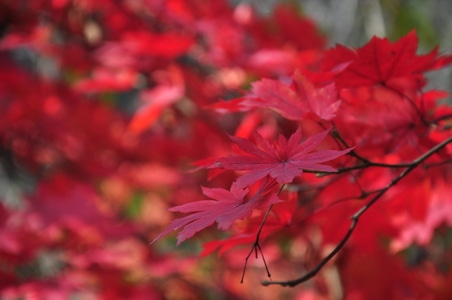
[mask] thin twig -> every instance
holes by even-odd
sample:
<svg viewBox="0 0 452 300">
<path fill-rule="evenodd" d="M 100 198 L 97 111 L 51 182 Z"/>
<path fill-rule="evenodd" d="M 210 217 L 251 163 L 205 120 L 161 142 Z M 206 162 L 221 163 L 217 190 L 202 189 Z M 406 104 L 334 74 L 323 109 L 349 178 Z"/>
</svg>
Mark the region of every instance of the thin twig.
<svg viewBox="0 0 452 300">
<path fill-rule="evenodd" d="M 450 164 L 452 163 L 452 159 L 449 159 L 439 162 L 428 164 L 427 164 L 423 166 L 425 169 L 429 169 L 429 168 L 441 166 L 446 164 Z"/>
<path fill-rule="evenodd" d="M 246 271 L 248 261 L 254 250 L 256 259 L 258 258 L 258 252 L 261 254 L 267 274 L 267 278 L 271 278 L 271 274 L 270 272 L 267 264 L 261 247 L 259 243 L 261 233 L 266 222 L 270 212 L 273 206 L 273 204 L 268 207 L 268 208 L 261 223 L 257 233 L 255 241 L 250 251 L 246 257 L 244 267 L 242 273 L 241 281 L 239 281 L 243 284 Z M 283 184 L 278 191 L 277 195 L 279 196 L 285 185 Z"/>
<path fill-rule="evenodd" d="M 267 274 L 268 277 L 271 278 L 271 274 L 266 263 L 266 261 L 260 245 L 259 242 L 260 236 L 264 225 L 273 206 L 274 205 L 270 205 L 268 208 L 264 217 L 257 232 L 255 241 L 250 251 L 246 257 L 244 267 L 242 273 L 241 281 L 239 282 L 243 283 L 247 266 L 248 260 L 253 252 L 254 250 L 256 259 L 258 258 L 258 251 L 260 252 L 262 257 Z"/>
<path fill-rule="evenodd" d="M 354 231 L 358 222 L 360 217 L 373 205 L 392 187 L 398 183 L 402 179 L 406 176 L 418 166 L 431 156 L 440 150 L 448 144 L 452 142 L 452 136 L 446 140 L 432 148 L 428 151 L 416 159 L 403 171 L 386 186 L 382 189 L 364 206 L 358 211 L 350 217 L 351 221 L 351 224 L 347 232 L 335 248 L 324 258 L 320 262 L 316 267 L 298 279 L 283 281 L 263 281 L 262 285 L 266 286 L 271 285 L 277 285 L 293 287 L 308 280 L 317 275 L 317 274 L 323 267 L 326 264 L 342 249 Z"/>
</svg>

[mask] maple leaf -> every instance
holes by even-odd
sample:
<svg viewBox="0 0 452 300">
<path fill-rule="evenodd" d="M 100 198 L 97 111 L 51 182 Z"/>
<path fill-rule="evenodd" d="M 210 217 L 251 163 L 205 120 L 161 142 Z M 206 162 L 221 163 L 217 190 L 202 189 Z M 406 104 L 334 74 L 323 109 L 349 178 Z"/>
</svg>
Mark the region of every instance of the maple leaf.
<svg viewBox="0 0 452 300">
<path fill-rule="evenodd" d="M 398 236 L 393 239 L 391 243 L 391 250 L 396 252 L 405 249 L 414 243 L 421 245 L 426 245 L 432 240 L 435 230 L 442 225 L 446 224 L 450 226 L 452 223 L 452 199 L 450 191 L 450 185 L 442 178 L 433 178 L 418 183 L 414 191 L 411 185 L 407 189 L 407 193 L 413 193 L 412 200 L 409 207 L 411 211 L 407 211 L 406 207 L 403 210 L 397 211 L 401 204 L 397 207 L 391 208 L 394 213 L 393 222 L 399 229 Z M 394 199 L 398 202 L 403 203 L 402 197 Z"/>
<path fill-rule="evenodd" d="M 185 91 L 185 84 L 183 75 L 180 69 L 173 65 L 170 65 L 167 70 L 160 73 L 162 78 L 158 78 L 160 84 L 151 89 L 143 90 L 140 95 L 141 98 L 145 103 L 137 112 L 129 124 L 129 129 L 132 133 L 139 134 L 141 133 L 154 124 L 159 118 L 165 109 L 183 98 Z"/>
<path fill-rule="evenodd" d="M 277 80 L 267 79 L 263 79 L 251 84 L 252 88 L 250 94 L 243 98 L 242 105 L 250 107 L 257 107 L 270 108 L 280 114 L 284 117 L 291 120 L 300 120 L 303 115 L 307 112 L 307 108 L 302 106 L 297 96 L 296 92 L 287 85 Z"/>
<path fill-rule="evenodd" d="M 259 187 L 259 190 L 246 201 L 246 196 L 249 192 L 249 188 L 228 190 L 221 188 L 210 188 L 202 187 L 203 194 L 213 200 L 203 200 L 189 203 L 171 208 L 169 211 L 187 213 L 193 213 L 187 216 L 173 220 L 166 229 L 157 236 L 151 243 L 151 244 L 161 237 L 174 230 L 183 229 L 177 236 L 177 245 L 178 245 L 201 230 L 212 225 L 216 222 L 218 230 L 228 230 L 235 220 L 239 219 L 243 219 L 250 216 L 254 208 L 265 208 L 280 201 L 273 189 L 275 181 L 266 181 Z"/>
<path fill-rule="evenodd" d="M 200 255 L 203 256 L 207 256 L 218 250 L 220 256 L 239 245 L 244 245 L 253 243 L 256 239 L 256 233 L 259 229 L 262 223 L 262 216 L 254 218 L 253 217 L 246 221 L 246 225 L 240 226 L 240 232 L 223 240 L 214 240 L 203 244 L 203 249 Z M 281 195 L 278 196 L 284 201 L 284 205 L 277 205 L 272 208 L 272 213 L 268 215 L 268 218 L 266 219 L 265 226 L 261 228 L 260 237 L 261 241 L 266 239 L 267 237 L 283 228 L 287 229 L 292 222 L 292 218 L 297 210 L 298 200 L 298 193 L 288 193 L 289 196 L 281 198 Z"/>
<path fill-rule="evenodd" d="M 232 141 L 246 154 L 242 155 L 237 155 L 221 158 L 217 164 L 211 166 L 210 168 L 221 167 L 231 170 L 243 171 L 247 171 L 245 174 L 238 178 L 234 185 L 235 188 L 240 189 L 251 185 L 266 176 L 270 176 L 280 183 L 288 183 L 292 181 L 294 177 L 302 175 L 303 170 L 310 170 L 322 172 L 333 172 L 337 170 L 330 166 L 321 163 L 335 159 L 349 152 L 352 149 L 340 150 L 326 150 L 314 151 L 317 146 L 323 141 L 329 132 L 329 129 L 308 138 L 302 143 L 302 134 L 299 127 L 296 132 L 287 140 L 284 136 L 280 135 L 277 142 L 271 143 L 257 133 L 254 134 L 255 143 L 245 139 L 231 136 Z"/>
<path fill-rule="evenodd" d="M 336 117 L 336 113 L 340 106 L 341 102 L 338 98 L 337 92 L 334 83 L 330 83 L 322 87 L 317 88 L 304 76 L 298 71 L 296 71 L 293 77 L 294 83 L 298 93 L 300 95 L 299 98 L 302 105 L 307 107 L 309 111 L 324 120 L 331 120 Z"/>
<path fill-rule="evenodd" d="M 418 41 L 415 31 L 412 31 L 396 42 L 392 43 L 386 38 L 373 37 L 370 42 L 355 51 L 342 46 L 339 46 L 331 50 L 326 53 L 326 61 L 330 62 L 347 61 L 353 60 L 349 67 L 337 76 L 336 84 L 341 87 L 355 87 L 365 85 L 383 84 L 400 90 L 402 84 L 419 90 L 425 83 L 425 79 L 421 74 L 427 71 L 440 68 L 452 62 L 452 56 L 438 56 L 438 48 L 433 49 L 430 53 L 423 55 L 417 55 Z"/>
<path fill-rule="evenodd" d="M 104 68 L 99 68 L 94 70 L 92 78 L 87 79 L 83 79 L 79 81 L 74 85 L 74 89 L 84 93 L 98 93 L 108 91 L 125 91 L 133 88 L 136 83 L 138 76 L 137 72 L 131 69 L 115 70 Z"/>
<path fill-rule="evenodd" d="M 122 37 L 122 43 L 129 51 L 137 55 L 148 55 L 152 57 L 157 57 L 169 59 L 172 59 L 184 54 L 189 50 L 193 43 L 193 39 L 192 37 L 172 32 L 167 32 L 163 34 L 158 34 L 147 31 L 139 31 L 137 30 L 124 33 Z"/>
<path fill-rule="evenodd" d="M 317 87 L 298 71 L 296 71 L 293 77 L 294 88 L 278 80 L 265 79 L 252 83 L 252 89 L 250 94 L 243 98 L 242 105 L 250 107 L 257 107 L 270 108 L 289 120 L 300 120 L 310 113 L 311 113 L 324 120 L 331 120 L 335 117 L 341 101 L 337 99 L 337 93 L 334 83 L 327 84 L 322 87 Z"/>
<path fill-rule="evenodd" d="M 299 15 L 298 11 L 293 9 L 290 6 L 280 5 L 275 8 L 274 17 L 279 29 L 280 35 L 285 42 L 290 41 L 299 49 L 323 49 L 326 44 L 326 38 L 320 34 L 314 22 L 308 18 Z M 307 34 L 300 35 L 300 29 Z"/>
</svg>

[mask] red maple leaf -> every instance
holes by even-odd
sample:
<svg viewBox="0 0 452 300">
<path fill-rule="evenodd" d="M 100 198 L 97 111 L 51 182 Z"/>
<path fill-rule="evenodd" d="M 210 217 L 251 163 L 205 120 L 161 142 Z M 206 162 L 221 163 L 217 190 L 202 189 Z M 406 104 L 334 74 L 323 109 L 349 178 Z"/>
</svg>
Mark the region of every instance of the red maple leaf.
<svg viewBox="0 0 452 300">
<path fill-rule="evenodd" d="M 302 106 L 295 91 L 288 85 L 278 80 L 267 79 L 263 79 L 251 84 L 252 86 L 251 92 L 247 96 L 243 98 L 242 105 L 250 107 L 257 107 L 270 108 L 280 114 L 284 117 L 291 120 L 300 120 L 305 113 L 307 113 L 307 108 Z"/>
<path fill-rule="evenodd" d="M 251 93 L 243 98 L 242 105 L 250 107 L 257 107 L 270 108 L 289 120 L 300 120 L 310 113 L 311 113 L 324 120 L 330 120 L 334 118 L 341 102 L 337 97 L 337 92 L 334 83 L 327 84 L 321 87 L 317 87 L 298 71 L 296 71 L 293 77 L 293 87 L 277 80 L 265 79 L 252 83 L 252 89 Z"/>
<path fill-rule="evenodd" d="M 330 166 L 321 163 L 335 159 L 349 152 L 352 149 L 340 150 L 326 150 L 314 151 L 326 137 L 330 130 L 324 131 L 308 138 L 302 142 L 302 134 L 300 128 L 287 140 L 284 136 L 280 135 L 277 142 L 271 143 L 258 134 L 254 134 L 255 143 L 245 139 L 231 136 L 232 141 L 246 154 L 241 155 L 237 155 L 221 158 L 217 164 L 211 166 L 211 168 L 220 167 L 231 170 L 243 171 L 247 171 L 245 174 L 238 178 L 234 185 L 234 188 L 240 189 L 251 185 L 266 176 L 270 176 L 280 183 L 288 183 L 292 181 L 294 177 L 302 175 L 303 170 L 309 170 L 323 172 L 333 172 L 337 170 Z"/>
<path fill-rule="evenodd" d="M 422 74 L 427 71 L 440 68 L 452 62 L 452 56 L 438 56 L 438 48 L 433 49 L 430 53 L 423 55 L 417 55 L 418 41 L 415 31 L 411 32 L 393 44 L 386 38 L 373 37 L 370 42 L 355 51 L 342 46 L 339 46 L 327 52 L 325 59 L 327 63 L 349 62 L 353 60 L 349 67 L 337 76 L 336 83 L 339 87 L 355 87 L 365 85 L 383 84 L 395 88 L 400 92 L 402 87 L 419 89 L 425 84 L 425 80 Z M 330 68 L 334 66 L 324 66 Z"/>
<path fill-rule="evenodd" d="M 207 256 L 218 250 L 220 256 L 239 245 L 244 245 L 253 243 L 256 239 L 256 235 L 262 223 L 262 216 L 258 215 L 256 217 L 252 217 L 240 226 L 240 230 L 237 234 L 230 236 L 226 239 L 220 240 L 214 240 L 203 244 L 203 249 L 200 255 L 203 256 Z M 278 195 L 284 203 L 283 205 L 275 205 L 272 209 L 272 213 L 269 214 L 264 227 L 261 228 L 260 236 L 259 237 L 261 242 L 269 236 L 283 228 L 286 229 L 291 225 L 293 216 L 297 210 L 298 200 L 298 194 L 292 192 L 285 195 L 285 193 Z"/>
<path fill-rule="evenodd" d="M 144 104 L 137 112 L 134 116 L 129 125 L 129 130 L 136 134 L 140 134 L 155 123 L 159 118 L 165 109 L 183 98 L 185 91 L 185 84 L 183 75 L 180 69 L 173 65 L 170 65 L 166 71 L 161 70 L 161 78 L 158 78 L 159 84 L 151 89 L 146 89 L 142 91 L 140 96 L 144 103 Z"/>
<path fill-rule="evenodd" d="M 327 85 L 320 87 L 314 86 L 307 78 L 297 71 L 293 76 L 294 84 L 300 100 L 300 105 L 307 108 L 307 110 L 322 119 L 327 121 L 334 119 L 342 101 L 338 99 L 338 95 L 334 83 L 325 84 Z"/>
<path fill-rule="evenodd" d="M 394 197 L 397 202 L 390 207 L 393 212 L 395 223 L 399 230 L 397 237 L 392 240 L 391 251 L 400 251 L 407 248 L 414 243 L 421 245 L 427 245 L 432 239 L 436 229 L 445 224 L 452 225 L 452 201 L 450 185 L 442 178 L 431 178 L 418 183 L 414 189 L 411 184 L 402 196 L 410 195 L 412 200 L 409 206 L 403 203 L 403 197 Z"/>
<path fill-rule="evenodd" d="M 74 89 L 83 93 L 98 93 L 112 91 L 126 91 L 132 89 L 136 83 L 138 79 L 138 72 L 132 69 L 123 69 L 117 70 L 105 68 L 98 68 L 93 71 L 92 78 L 85 78 L 79 81 L 74 85 Z"/>
<path fill-rule="evenodd" d="M 245 198 L 249 192 L 249 189 L 240 189 L 228 190 L 221 188 L 210 188 L 202 187 L 203 193 L 213 200 L 203 200 L 189 203 L 171 208 L 169 211 L 187 213 L 193 213 L 187 216 L 173 220 L 166 229 L 157 236 L 152 242 L 174 230 L 183 229 L 177 236 L 177 245 L 189 238 L 201 230 L 212 225 L 216 222 L 218 230 L 228 230 L 235 220 L 242 219 L 250 216 L 254 208 L 265 208 L 280 201 L 273 189 L 274 185 L 274 181 L 266 181 L 259 187 L 257 192 L 248 199 Z"/>
<path fill-rule="evenodd" d="M 172 32 L 167 32 L 163 34 L 157 34 L 147 31 L 136 31 L 125 32 L 122 37 L 122 44 L 132 53 L 145 56 L 158 57 L 165 59 L 172 59 L 184 54 L 189 50 L 193 43 L 193 38 L 190 36 L 180 34 Z"/>
</svg>

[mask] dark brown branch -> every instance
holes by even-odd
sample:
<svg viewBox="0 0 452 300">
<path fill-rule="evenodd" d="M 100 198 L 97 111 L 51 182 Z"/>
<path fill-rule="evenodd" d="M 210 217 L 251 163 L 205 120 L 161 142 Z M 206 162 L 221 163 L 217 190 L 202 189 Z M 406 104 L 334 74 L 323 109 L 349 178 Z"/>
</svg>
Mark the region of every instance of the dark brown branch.
<svg viewBox="0 0 452 300">
<path fill-rule="evenodd" d="M 342 249 L 354 231 L 361 216 L 371 207 L 392 187 L 427 159 L 434 154 L 443 148 L 448 144 L 452 142 L 452 136 L 446 140 L 431 149 L 416 159 L 402 172 L 385 187 L 380 190 L 370 201 L 358 211 L 350 217 L 351 221 L 350 227 L 344 236 L 335 248 L 324 258 L 320 262 L 316 267 L 298 279 L 283 281 L 263 281 L 262 285 L 266 286 L 271 285 L 277 285 L 293 287 L 307 281 L 317 275 L 317 274 L 323 267 L 326 264 Z"/>
<path fill-rule="evenodd" d="M 406 168 L 408 167 L 412 164 L 410 163 L 388 164 L 384 163 L 376 162 L 371 161 L 366 158 L 363 157 L 357 153 L 353 150 L 352 150 L 347 154 L 353 157 L 362 162 L 362 164 L 346 168 L 339 169 L 338 172 L 333 172 L 333 174 L 336 173 L 341 173 L 347 171 L 358 169 L 360 169 L 372 166 L 374 167 L 397 168 Z M 336 130 L 332 132 L 333 137 L 337 138 L 346 148 L 351 148 L 348 144 L 342 137 L 337 130 Z"/>
<path fill-rule="evenodd" d="M 365 169 L 371 167 L 392 168 L 406 168 L 412 165 L 410 163 L 390 164 L 374 162 L 367 160 L 360 164 L 348 167 L 343 167 L 336 170 L 338 171 L 328 172 L 312 170 L 303 170 L 304 173 L 312 173 L 317 174 L 318 177 L 328 176 L 329 175 L 340 174 L 356 170 Z"/>
</svg>

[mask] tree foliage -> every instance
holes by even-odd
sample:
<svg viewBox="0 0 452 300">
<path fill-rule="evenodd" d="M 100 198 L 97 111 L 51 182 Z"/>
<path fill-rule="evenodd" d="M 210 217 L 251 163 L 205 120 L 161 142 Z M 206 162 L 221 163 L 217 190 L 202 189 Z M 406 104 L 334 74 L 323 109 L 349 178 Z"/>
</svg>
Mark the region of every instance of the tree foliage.
<svg viewBox="0 0 452 300">
<path fill-rule="evenodd" d="M 288 6 L 278 5 L 269 17 L 259 16 L 250 4 L 232 6 L 225 1 L 172 0 L 168 1 L 64 0 L 56 1 L 0 1 L 0 105 L 3 113 L 0 122 L 1 191 L 0 196 L 0 299 L 203 299 L 279 299 L 451 299 L 452 211 L 452 109 L 443 103 L 449 94 L 430 85 L 425 73 L 451 65 L 452 55 L 442 55 L 436 48 L 425 54 L 418 54 L 418 37 L 414 30 L 395 42 L 376 36 L 357 49 L 342 45 L 326 48 L 327 40 L 310 19 Z"/>
</svg>

